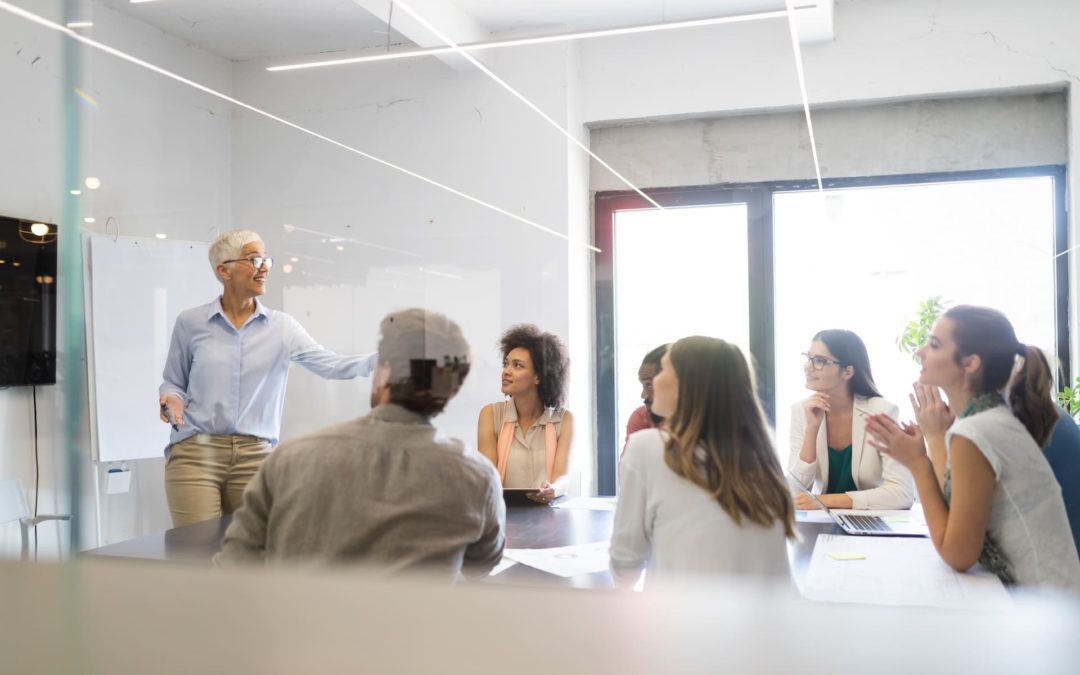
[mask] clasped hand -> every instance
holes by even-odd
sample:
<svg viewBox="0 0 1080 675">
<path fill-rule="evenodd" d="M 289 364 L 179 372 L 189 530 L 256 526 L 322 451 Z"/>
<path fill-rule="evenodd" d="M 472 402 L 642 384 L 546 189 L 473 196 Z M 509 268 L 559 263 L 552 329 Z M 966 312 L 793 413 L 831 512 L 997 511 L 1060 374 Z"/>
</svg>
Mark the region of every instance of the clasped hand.
<svg viewBox="0 0 1080 675">
<path fill-rule="evenodd" d="M 914 393 L 908 395 L 915 413 L 917 424 L 906 422 L 900 424 L 887 415 L 879 413 L 868 416 L 866 423 L 866 429 L 870 437 L 867 441 L 881 453 L 894 459 L 910 470 L 922 462 L 929 461 L 926 444 L 926 438 L 931 437 L 942 436 L 953 421 L 953 416 L 947 404 L 943 401 L 936 387 L 915 383 L 913 387 Z"/>
<path fill-rule="evenodd" d="M 916 421 L 923 434 L 928 437 L 943 436 L 953 421 L 955 417 L 947 404 L 942 400 L 940 392 L 937 387 L 922 384 L 915 382 L 913 386 L 914 393 L 908 396 L 916 416 Z"/>
<path fill-rule="evenodd" d="M 549 503 L 555 499 L 555 489 L 553 485 L 546 481 L 541 484 L 539 491 L 533 492 L 527 492 L 526 496 L 530 499 L 537 502 L 546 504 Z"/>
<path fill-rule="evenodd" d="M 802 405 L 806 419 L 806 426 L 809 428 L 817 428 L 822 423 L 830 409 L 829 400 L 829 395 L 822 392 L 816 392 L 804 401 Z"/>
</svg>

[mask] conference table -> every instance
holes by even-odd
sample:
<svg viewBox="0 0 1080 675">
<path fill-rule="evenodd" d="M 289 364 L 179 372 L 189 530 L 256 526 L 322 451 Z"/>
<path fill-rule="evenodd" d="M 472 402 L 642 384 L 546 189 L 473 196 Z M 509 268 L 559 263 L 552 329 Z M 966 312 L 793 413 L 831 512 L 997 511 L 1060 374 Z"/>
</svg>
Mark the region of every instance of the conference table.
<svg viewBox="0 0 1080 675">
<path fill-rule="evenodd" d="M 507 506 L 506 545 L 507 549 L 543 549 L 608 541 L 612 531 L 614 511 L 608 510 L 538 506 Z M 85 551 L 82 555 L 137 560 L 157 561 L 186 564 L 210 565 L 232 516 L 226 515 L 219 518 L 180 527 Z M 523 564 L 516 564 L 486 579 L 486 583 L 572 587 L 577 588 L 610 588 L 614 586 L 610 571 L 560 576 Z M 788 543 L 793 574 L 797 580 L 805 575 L 817 536 L 822 533 L 841 534 L 840 528 L 830 523 L 798 522 L 799 540 Z"/>
</svg>

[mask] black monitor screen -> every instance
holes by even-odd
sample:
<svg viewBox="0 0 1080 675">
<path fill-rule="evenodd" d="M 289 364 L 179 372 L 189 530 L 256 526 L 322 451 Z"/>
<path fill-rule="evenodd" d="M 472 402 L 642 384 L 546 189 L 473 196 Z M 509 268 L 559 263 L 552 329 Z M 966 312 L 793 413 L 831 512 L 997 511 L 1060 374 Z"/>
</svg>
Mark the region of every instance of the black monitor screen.
<svg viewBox="0 0 1080 675">
<path fill-rule="evenodd" d="M 55 224 L 0 216 L 0 387 L 55 383 L 57 268 L 57 228 Z"/>
</svg>

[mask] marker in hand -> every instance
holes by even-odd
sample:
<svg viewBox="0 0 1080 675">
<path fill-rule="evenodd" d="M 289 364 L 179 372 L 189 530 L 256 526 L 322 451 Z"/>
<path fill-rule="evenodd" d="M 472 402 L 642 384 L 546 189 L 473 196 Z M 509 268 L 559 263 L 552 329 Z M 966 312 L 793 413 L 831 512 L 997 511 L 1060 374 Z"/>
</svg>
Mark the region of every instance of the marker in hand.
<svg viewBox="0 0 1080 675">
<path fill-rule="evenodd" d="M 173 430 L 179 430 L 179 425 L 175 420 L 170 409 L 167 404 L 163 402 L 160 405 L 161 413 L 165 418 L 171 426 Z"/>
</svg>

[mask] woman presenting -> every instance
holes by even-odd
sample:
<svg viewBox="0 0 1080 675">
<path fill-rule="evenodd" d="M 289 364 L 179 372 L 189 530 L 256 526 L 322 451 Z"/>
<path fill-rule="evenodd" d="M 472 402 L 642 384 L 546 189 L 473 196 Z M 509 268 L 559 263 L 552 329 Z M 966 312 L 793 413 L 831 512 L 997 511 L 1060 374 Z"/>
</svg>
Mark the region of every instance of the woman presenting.
<svg viewBox="0 0 1080 675">
<path fill-rule="evenodd" d="M 234 230 L 218 236 L 209 249 L 210 264 L 223 288 L 222 295 L 205 305 L 186 310 L 176 320 L 159 394 L 161 419 L 174 426 L 166 452 L 165 489 L 174 527 L 209 519 L 234 511 L 240 504 L 244 488 L 278 440 L 289 366 L 292 361 L 327 379 L 346 379 L 370 375 L 378 355 L 342 356 L 321 347 L 290 315 L 268 308 L 256 299 L 265 293 L 267 277 L 273 264 L 259 235 L 250 230 Z"/>
</svg>

